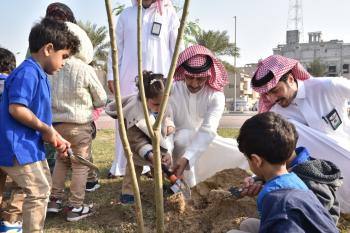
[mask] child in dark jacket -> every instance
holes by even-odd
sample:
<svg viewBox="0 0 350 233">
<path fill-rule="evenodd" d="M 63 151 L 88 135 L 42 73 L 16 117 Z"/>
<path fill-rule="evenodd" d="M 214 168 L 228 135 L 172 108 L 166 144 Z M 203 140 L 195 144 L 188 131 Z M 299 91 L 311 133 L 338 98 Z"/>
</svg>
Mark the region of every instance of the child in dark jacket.
<svg viewBox="0 0 350 233">
<path fill-rule="evenodd" d="M 343 177 L 342 176 L 339 168 L 333 163 L 329 161 L 318 159 L 311 158 L 307 149 L 303 147 L 298 147 L 293 154 L 288 163 L 288 167 L 289 171 L 294 172 L 308 187 L 316 196 L 321 203 L 329 212 L 336 225 L 340 216 L 340 209 L 339 202 L 335 194 L 336 190 L 341 186 Z"/>
<path fill-rule="evenodd" d="M 228 233 L 247 232 L 271 233 L 274 232 L 294 233 L 309 232 L 339 232 L 335 224 L 327 210 L 321 204 L 313 193 L 297 175 L 293 172 L 289 173 L 287 169 L 287 163 L 290 159 L 295 148 L 297 138 L 295 129 L 293 125 L 284 119 L 278 114 L 271 112 L 268 112 L 256 115 L 246 121 L 241 128 L 237 139 L 239 150 L 247 157 L 251 170 L 265 182 L 257 197 L 257 208 L 261 219 L 254 219 L 250 218 L 243 221 L 240 226 L 240 230 L 232 230 Z"/>
</svg>

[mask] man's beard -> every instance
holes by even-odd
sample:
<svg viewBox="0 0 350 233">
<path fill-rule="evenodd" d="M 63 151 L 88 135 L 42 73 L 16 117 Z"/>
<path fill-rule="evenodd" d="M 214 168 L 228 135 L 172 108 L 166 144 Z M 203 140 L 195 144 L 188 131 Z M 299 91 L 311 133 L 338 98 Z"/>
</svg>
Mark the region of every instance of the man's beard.
<svg viewBox="0 0 350 233">
<path fill-rule="evenodd" d="M 295 98 L 297 94 L 297 91 L 296 91 L 288 98 L 286 98 L 284 97 L 277 100 L 276 103 L 278 103 L 281 107 L 285 108 L 289 106 Z M 290 89 L 289 85 L 288 88 Z"/>
</svg>

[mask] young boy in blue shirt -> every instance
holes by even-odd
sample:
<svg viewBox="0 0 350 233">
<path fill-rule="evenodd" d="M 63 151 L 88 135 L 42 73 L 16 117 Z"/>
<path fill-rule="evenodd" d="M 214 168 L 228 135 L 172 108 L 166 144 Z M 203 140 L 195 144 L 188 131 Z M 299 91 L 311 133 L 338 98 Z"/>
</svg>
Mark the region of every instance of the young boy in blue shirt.
<svg viewBox="0 0 350 233">
<path fill-rule="evenodd" d="M 0 169 L 8 174 L 18 186 L 22 188 L 26 195 L 23 205 L 23 232 L 43 232 L 44 223 L 51 184 L 50 172 L 46 161 L 43 141 L 50 142 L 62 156 L 66 156 L 65 151 L 71 145 L 57 133 L 52 126 L 51 121 L 52 120 L 50 90 L 47 74 L 53 74 L 64 66 L 64 60 L 77 52 L 80 40 L 71 33 L 63 22 L 45 18 L 41 22 L 36 24 L 31 30 L 29 37 L 29 45 L 31 56 L 27 59 L 9 75 L 5 82 L 5 86 L 0 107 Z M 58 147 L 57 142 L 59 138 L 63 142 Z"/>
<path fill-rule="evenodd" d="M 232 230 L 228 233 L 242 232 L 258 233 L 270 233 L 277 232 L 292 233 L 311 232 L 315 233 L 332 232 L 338 232 L 334 222 L 328 212 L 321 204 L 313 193 L 297 175 L 287 170 L 287 163 L 294 151 L 296 144 L 296 132 L 294 126 L 283 118 L 278 114 L 271 112 L 258 114 L 247 120 L 241 128 L 237 139 L 239 150 L 247 157 L 250 168 L 254 173 L 265 181 L 265 183 L 257 198 L 257 207 L 261 220 L 248 218 L 240 224 L 240 230 Z"/>
</svg>

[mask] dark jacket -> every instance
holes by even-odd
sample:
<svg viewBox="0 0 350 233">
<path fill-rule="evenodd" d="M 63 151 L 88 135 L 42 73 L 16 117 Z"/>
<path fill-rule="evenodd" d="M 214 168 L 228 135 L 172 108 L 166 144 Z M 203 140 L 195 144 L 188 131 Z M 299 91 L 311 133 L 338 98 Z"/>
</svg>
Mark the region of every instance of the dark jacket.
<svg viewBox="0 0 350 233">
<path fill-rule="evenodd" d="M 267 193 L 263 200 L 260 227 L 259 233 L 334 233 L 339 232 L 334 222 L 328 212 L 320 203 L 312 192 L 308 190 L 288 189 L 281 189 Z"/>
<path fill-rule="evenodd" d="M 292 168 L 292 171 L 298 175 L 302 179 L 309 189 L 313 191 L 316 196 L 323 206 L 328 210 L 332 217 L 336 225 L 340 216 L 340 206 L 335 194 L 336 190 L 341 186 L 343 177 L 342 179 L 341 173 L 339 169 L 336 165 L 329 161 L 318 159 L 309 158 L 311 159 L 302 163 L 297 165 Z"/>
</svg>

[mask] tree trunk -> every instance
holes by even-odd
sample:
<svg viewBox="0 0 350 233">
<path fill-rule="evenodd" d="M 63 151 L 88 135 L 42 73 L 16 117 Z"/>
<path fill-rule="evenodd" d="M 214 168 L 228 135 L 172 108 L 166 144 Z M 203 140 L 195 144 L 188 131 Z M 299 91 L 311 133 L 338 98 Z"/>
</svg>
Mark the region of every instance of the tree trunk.
<svg viewBox="0 0 350 233">
<path fill-rule="evenodd" d="M 120 91 L 119 77 L 118 66 L 116 40 L 117 39 L 115 34 L 113 18 L 110 0 L 105 0 L 106 7 L 109 26 L 109 31 L 111 44 L 112 56 L 112 67 L 114 79 L 115 98 L 116 102 L 117 112 L 119 118 L 118 122 L 119 126 L 119 132 L 120 136 L 127 159 L 129 165 L 130 173 L 132 177 L 132 183 L 134 195 L 136 201 L 135 205 L 136 219 L 138 228 L 138 232 L 145 233 L 144 224 L 143 220 L 142 207 L 140 195 L 139 188 L 137 181 L 134 165 L 132 157 L 133 156 L 130 147 L 127 137 L 126 132 L 122 107 Z"/>
</svg>

